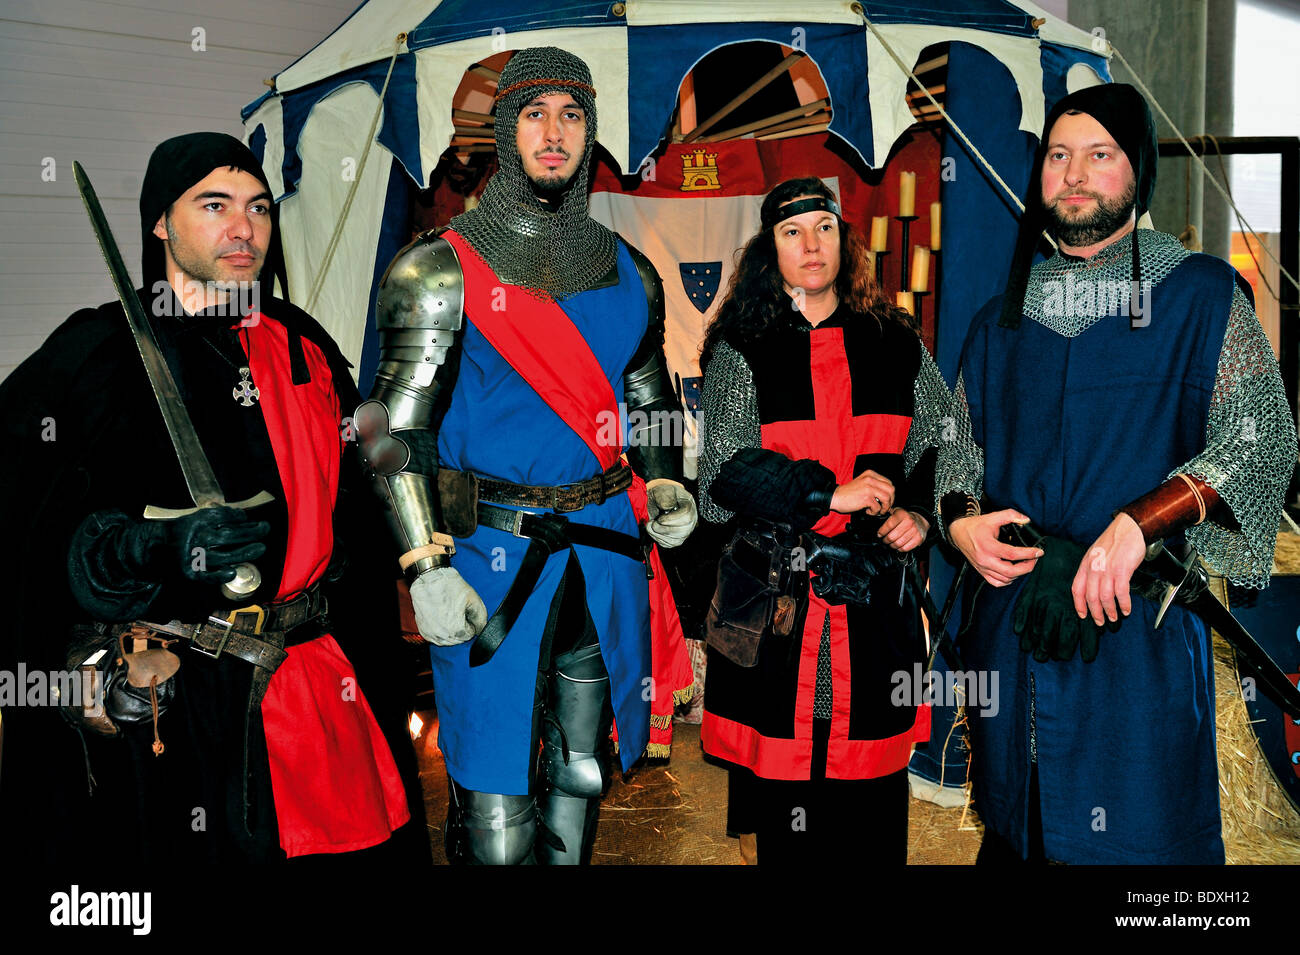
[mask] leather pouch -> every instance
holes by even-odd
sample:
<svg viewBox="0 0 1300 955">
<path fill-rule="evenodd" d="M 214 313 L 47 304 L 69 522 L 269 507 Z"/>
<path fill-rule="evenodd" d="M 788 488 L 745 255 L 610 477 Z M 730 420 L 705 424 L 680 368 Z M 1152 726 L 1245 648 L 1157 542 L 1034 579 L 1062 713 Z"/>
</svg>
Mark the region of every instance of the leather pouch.
<svg viewBox="0 0 1300 955">
<path fill-rule="evenodd" d="M 706 643 L 738 666 L 751 667 L 757 664 L 761 652 L 768 652 L 775 640 L 786 643 L 793 634 L 801 630 L 807 612 L 808 578 L 806 570 L 793 570 L 791 564 L 798 538 L 781 525 L 773 533 L 747 528 L 739 530 L 723 551 L 719 561 L 717 584 L 705 622 Z"/>
<path fill-rule="evenodd" d="M 80 699 L 62 702 L 64 715 L 76 725 L 103 736 L 118 736 L 122 726 L 153 723 L 155 734 L 154 752 L 161 754 L 163 747 L 157 733 L 159 719 L 175 697 L 176 683 L 174 678 L 180 667 L 180 658 L 167 647 L 176 640 L 162 638 L 148 628 L 135 624 L 75 628 L 68 656 L 68 670 L 80 672 Z"/>
<path fill-rule="evenodd" d="M 437 474 L 438 496 L 442 519 L 447 532 L 453 537 L 466 538 L 472 535 L 476 529 L 478 521 L 477 510 L 479 493 L 477 476 L 471 472 L 448 469 L 440 469 Z"/>
</svg>

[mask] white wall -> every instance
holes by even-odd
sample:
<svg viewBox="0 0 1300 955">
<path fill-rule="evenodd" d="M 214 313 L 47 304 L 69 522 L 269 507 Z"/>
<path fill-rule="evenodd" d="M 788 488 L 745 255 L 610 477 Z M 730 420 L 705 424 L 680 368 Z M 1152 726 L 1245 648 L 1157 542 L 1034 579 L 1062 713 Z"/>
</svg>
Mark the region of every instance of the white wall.
<svg viewBox="0 0 1300 955">
<path fill-rule="evenodd" d="M 1295 55 L 1300 46 L 1300 3 L 1292 11 L 1285 4 L 1239 0 L 1237 11 L 1234 92 L 1234 134 L 1244 136 L 1300 136 L 1300 58 Z M 1234 156 L 1232 172 L 1233 196 L 1251 227 L 1262 234 L 1280 231 L 1280 156 Z M 1215 160 L 1206 160 L 1215 169 Z"/>
<path fill-rule="evenodd" d="M 348 16 L 360 0 L 115 0 L 5 0 L 0 19 L 0 378 L 5 376 L 71 312 L 115 297 L 73 181 L 71 161 L 81 161 L 96 189 L 134 279 L 139 280 L 139 189 L 149 154 L 157 143 L 173 135 L 200 130 L 226 131 L 242 137 L 239 109 L 267 89 L 262 82 L 310 49 Z M 47 178 L 48 161 L 53 160 L 53 181 Z"/>
</svg>

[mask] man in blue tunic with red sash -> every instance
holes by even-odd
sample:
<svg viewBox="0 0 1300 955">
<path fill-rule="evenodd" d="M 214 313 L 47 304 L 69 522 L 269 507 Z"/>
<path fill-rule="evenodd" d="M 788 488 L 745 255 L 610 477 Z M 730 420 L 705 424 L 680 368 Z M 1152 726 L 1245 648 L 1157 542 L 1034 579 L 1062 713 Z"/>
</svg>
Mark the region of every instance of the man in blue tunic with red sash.
<svg viewBox="0 0 1300 955">
<path fill-rule="evenodd" d="M 677 688 L 659 685 L 651 659 L 651 630 L 664 628 L 672 606 L 656 551 L 638 535 L 640 523 L 660 546 L 680 544 L 695 525 L 695 503 L 680 482 L 680 448 L 670 430 L 677 411 L 662 354 L 663 304 L 660 282 L 648 260 L 587 215 L 587 183 L 596 126 L 595 93 L 587 66 L 574 55 L 551 47 L 515 53 L 500 77 L 495 128 L 499 166 L 476 209 L 454 219 L 449 229 L 423 235 L 399 254 L 383 279 L 377 309 L 382 351 L 372 398 L 357 411 L 358 434 L 401 551 L 420 632 L 431 644 L 442 753 L 453 782 L 447 847 L 454 862 L 588 862 L 605 775 L 604 752 L 614 717 L 625 771 L 646 750 L 652 698 Z M 625 420 L 630 468 L 622 462 Z"/>
<path fill-rule="evenodd" d="M 1176 604 L 1156 631 L 1157 603 L 1130 591 L 1130 579 L 1152 543 L 1192 544 L 1212 568 L 1242 587 L 1267 585 L 1283 495 L 1296 458 L 1295 429 L 1276 363 L 1242 278 L 1223 260 L 1185 251 L 1174 237 L 1134 226 L 1151 201 L 1156 170 L 1156 132 L 1145 102 L 1132 86 L 1104 85 L 1072 93 L 1055 106 L 1045 125 L 1008 290 L 981 309 L 968 332 L 955 399 L 955 440 L 941 444 L 936 485 L 945 532 L 981 575 L 963 651 L 969 665 L 999 673 L 1003 699 L 994 715 L 972 714 L 973 779 L 977 806 L 987 828 L 979 862 L 1223 863 L 1218 799 L 1212 656 L 1206 626 Z M 998 540 L 1003 525 L 1029 521 L 1045 536 L 1040 547 L 1020 547 Z M 1031 268 L 1030 262 L 1044 225 L 1060 244 L 1057 253 Z M 995 510 L 980 514 L 982 494 Z"/>
</svg>

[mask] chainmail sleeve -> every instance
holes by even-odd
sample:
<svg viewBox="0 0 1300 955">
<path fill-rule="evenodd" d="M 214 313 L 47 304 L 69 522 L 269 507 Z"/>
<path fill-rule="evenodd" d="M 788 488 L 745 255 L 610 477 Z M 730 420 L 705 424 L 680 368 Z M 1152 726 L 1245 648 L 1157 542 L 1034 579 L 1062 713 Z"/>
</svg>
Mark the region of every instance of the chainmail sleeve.
<svg viewBox="0 0 1300 955">
<path fill-rule="evenodd" d="M 935 485 L 935 515 L 941 532 L 947 537 L 939 503 L 946 494 L 958 492 L 967 494 L 978 500 L 983 492 L 984 466 L 984 452 L 974 440 L 963 375 L 959 372 L 948 415 L 942 420 L 938 443 Z"/>
<path fill-rule="evenodd" d="M 1187 530 L 1187 537 L 1209 565 L 1239 586 L 1265 588 L 1271 573 L 1276 536 L 1285 494 L 1297 457 L 1296 431 L 1278 367 L 1269 342 L 1242 289 L 1236 287 L 1218 365 L 1207 423 L 1207 449 L 1177 471 L 1203 480 L 1218 492 L 1241 528 L 1237 531 L 1210 520 Z"/>
<path fill-rule="evenodd" d="M 700 456 L 698 469 L 701 517 L 713 523 L 724 523 L 732 518 L 733 513 L 715 504 L 710 493 L 710 488 L 720 469 L 741 447 L 761 448 L 761 429 L 759 421 L 757 398 L 751 371 L 741 354 L 724 342 L 718 342 L 707 367 L 701 394 L 702 419 L 700 433 Z"/>
<path fill-rule="evenodd" d="M 952 415 L 951 405 L 952 397 L 940 372 L 923 343 L 917 342 L 922 357 L 913 389 L 914 396 L 912 420 L 904 450 L 904 473 L 910 476 L 925 453 L 931 448 L 937 448 L 946 426 Z"/>
</svg>

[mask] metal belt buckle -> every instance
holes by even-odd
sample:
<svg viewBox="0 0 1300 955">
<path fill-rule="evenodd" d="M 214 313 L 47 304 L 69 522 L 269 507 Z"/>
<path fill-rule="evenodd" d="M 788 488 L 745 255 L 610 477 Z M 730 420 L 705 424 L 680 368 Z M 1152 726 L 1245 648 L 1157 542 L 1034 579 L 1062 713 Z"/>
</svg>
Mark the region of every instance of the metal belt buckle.
<svg viewBox="0 0 1300 955">
<path fill-rule="evenodd" d="M 190 639 L 192 649 L 213 659 L 218 659 L 222 653 L 239 616 L 247 614 L 256 614 L 256 622 L 253 629 L 253 634 L 260 634 L 266 619 L 266 610 L 260 605 L 251 605 L 232 610 L 226 618 L 208 616 L 208 622 L 225 629 L 214 650 L 210 650 L 199 642 L 199 637 L 205 624 L 197 624 Z"/>
<path fill-rule="evenodd" d="M 214 616 L 208 616 L 208 623 L 224 628 L 224 632 L 217 644 L 215 650 L 211 650 L 200 643 L 200 636 L 205 625 L 201 623 L 196 625 L 190 639 L 191 649 L 214 660 L 219 658 L 227 642 L 233 626 L 233 620 L 227 620 Z"/>
<path fill-rule="evenodd" d="M 536 512 L 520 510 L 514 513 L 513 523 L 511 528 L 511 532 L 516 538 L 527 539 L 529 538 L 521 532 L 522 522 L 526 516 L 537 516 Z"/>
</svg>

